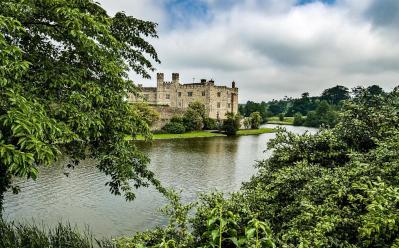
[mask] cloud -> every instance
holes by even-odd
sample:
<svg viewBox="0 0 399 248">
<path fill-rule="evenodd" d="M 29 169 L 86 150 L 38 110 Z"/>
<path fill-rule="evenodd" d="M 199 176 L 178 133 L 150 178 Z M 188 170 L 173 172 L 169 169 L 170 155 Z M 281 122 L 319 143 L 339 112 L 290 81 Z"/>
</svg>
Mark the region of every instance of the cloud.
<svg viewBox="0 0 399 248">
<path fill-rule="evenodd" d="M 398 84 L 399 72 L 399 36 L 396 23 L 398 19 L 398 0 L 362 0 L 310 1 L 300 3 L 296 0 L 252 0 L 238 1 L 234 0 L 168 1 L 139 1 L 141 8 L 148 8 L 153 12 L 160 11 L 156 18 L 162 17 L 160 40 L 151 40 L 159 54 L 163 64 L 158 66 L 158 72 L 164 72 L 167 81 L 172 72 L 180 72 L 180 83 L 190 83 L 195 77 L 197 82 L 200 78 L 213 79 L 217 85 L 229 85 L 234 79 L 240 89 L 239 102 L 254 101 L 267 101 L 285 96 L 299 97 L 303 92 L 308 92 L 312 95 L 318 95 L 325 89 L 339 84 L 350 88 L 359 85 L 369 86 L 376 83 L 387 90 Z M 155 80 L 145 81 L 133 75 L 134 82 L 155 86 Z"/>
</svg>

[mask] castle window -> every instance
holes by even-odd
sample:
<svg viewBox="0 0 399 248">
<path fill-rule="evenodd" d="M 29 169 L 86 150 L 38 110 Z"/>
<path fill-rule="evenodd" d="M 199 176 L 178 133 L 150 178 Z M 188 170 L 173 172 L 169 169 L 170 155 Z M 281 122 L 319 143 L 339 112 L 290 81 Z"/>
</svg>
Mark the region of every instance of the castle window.
<svg viewBox="0 0 399 248">
<path fill-rule="evenodd" d="M 193 96 L 193 92 L 188 92 L 188 96 L 191 96 L 189 97 Z"/>
<path fill-rule="evenodd" d="M 181 92 L 178 92 L 178 97 L 181 97 Z"/>
<path fill-rule="evenodd" d="M 144 94 L 144 97 L 148 99 L 149 99 L 149 94 Z"/>
<path fill-rule="evenodd" d="M 227 93 L 227 97 L 230 98 L 231 98 L 231 93 Z"/>
<path fill-rule="evenodd" d="M 218 91 L 217 96 L 220 97 L 221 95 L 220 91 L 219 93 Z"/>
<path fill-rule="evenodd" d="M 217 104 L 217 108 L 220 108 L 221 104 L 219 101 Z"/>
<path fill-rule="evenodd" d="M 231 108 L 231 104 L 229 103 L 227 103 L 227 108 Z"/>
<path fill-rule="evenodd" d="M 182 105 L 182 103 L 180 102 L 178 102 L 178 107 L 181 107 Z"/>
<path fill-rule="evenodd" d="M 205 96 L 205 91 L 202 91 L 202 96 Z"/>
<path fill-rule="evenodd" d="M 166 99 L 170 99 L 170 94 L 166 94 Z"/>
</svg>

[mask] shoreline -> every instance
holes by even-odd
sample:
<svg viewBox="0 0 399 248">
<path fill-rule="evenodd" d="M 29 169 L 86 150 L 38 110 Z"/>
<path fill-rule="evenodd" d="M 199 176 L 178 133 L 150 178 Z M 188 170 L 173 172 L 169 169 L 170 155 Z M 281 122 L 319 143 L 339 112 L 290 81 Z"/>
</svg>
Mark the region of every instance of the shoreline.
<svg viewBox="0 0 399 248">
<path fill-rule="evenodd" d="M 225 137 L 229 135 L 227 135 L 220 133 L 198 132 L 193 132 L 195 133 L 174 134 L 154 134 L 153 136 L 153 140 L 178 139 L 190 138 L 209 137 Z M 246 129 L 238 130 L 236 135 L 254 135 L 266 133 L 274 133 L 275 131 L 274 129 L 270 128 L 262 128 L 258 129 Z M 141 141 L 145 139 L 140 136 L 137 136 L 137 138 L 132 140 L 131 136 L 127 136 L 124 141 Z"/>
</svg>

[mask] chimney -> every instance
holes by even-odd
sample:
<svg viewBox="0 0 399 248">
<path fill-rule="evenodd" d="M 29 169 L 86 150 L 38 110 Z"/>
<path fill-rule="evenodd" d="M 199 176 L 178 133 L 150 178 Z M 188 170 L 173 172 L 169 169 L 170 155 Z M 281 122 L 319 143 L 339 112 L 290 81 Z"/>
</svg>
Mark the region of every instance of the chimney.
<svg viewBox="0 0 399 248">
<path fill-rule="evenodd" d="M 235 81 L 233 81 L 232 84 L 232 88 L 235 88 Z"/>
<path fill-rule="evenodd" d="M 206 83 L 206 79 L 201 79 L 201 83 Z"/>
</svg>

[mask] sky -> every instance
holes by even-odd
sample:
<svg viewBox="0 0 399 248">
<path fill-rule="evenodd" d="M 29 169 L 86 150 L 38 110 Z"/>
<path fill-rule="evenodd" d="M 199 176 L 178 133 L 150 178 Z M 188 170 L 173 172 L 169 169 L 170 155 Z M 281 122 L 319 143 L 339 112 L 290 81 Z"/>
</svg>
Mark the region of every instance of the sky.
<svg viewBox="0 0 399 248">
<path fill-rule="evenodd" d="M 159 39 L 147 39 L 155 48 L 162 63 L 154 65 L 157 70 L 150 74 L 153 79 L 143 79 L 131 72 L 130 77 L 135 83 L 153 87 L 156 86 L 156 72 L 162 72 L 165 76 L 165 81 L 171 81 L 173 72 L 180 73 L 180 84 L 198 82 L 202 79 L 213 79 L 216 85 L 231 87 L 231 82 L 235 81 L 239 91 L 239 103 L 250 101 L 258 102 L 287 97 L 299 98 L 303 92 L 309 92 L 311 96 L 319 96 L 323 90 L 338 85 L 343 85 L 350 89 L 360 85 L 366 87 L 377 84 L 388 92 L 399 84 L 399 0 L 96 0 L 112 16 L 119 11 L 143 20 L 159 23 L 157 28 Z"/>
</svg>

